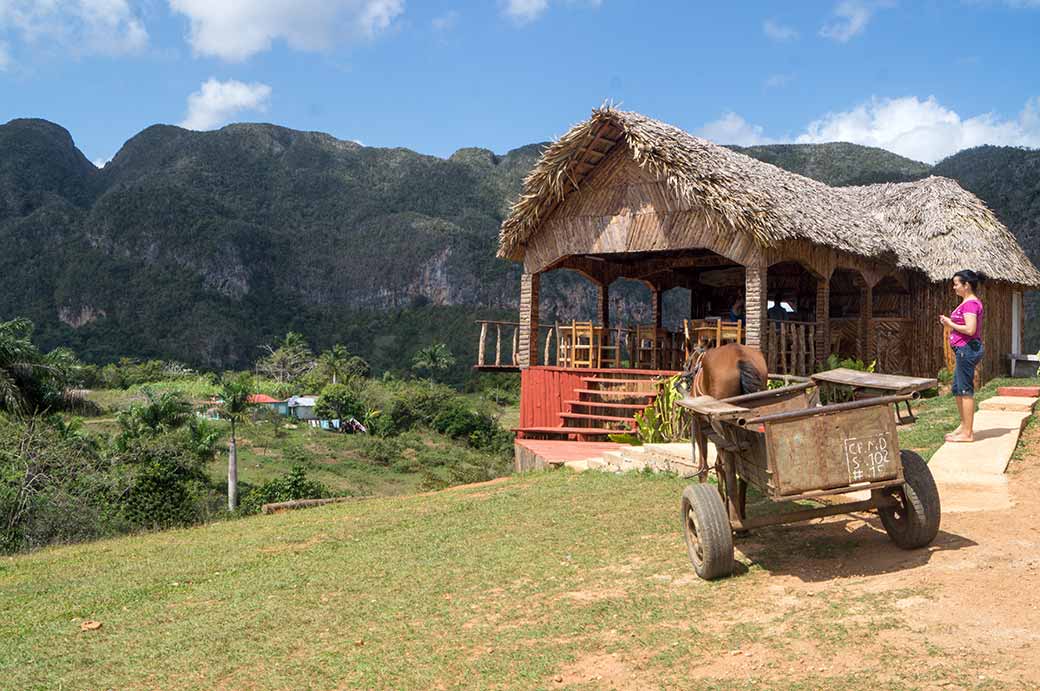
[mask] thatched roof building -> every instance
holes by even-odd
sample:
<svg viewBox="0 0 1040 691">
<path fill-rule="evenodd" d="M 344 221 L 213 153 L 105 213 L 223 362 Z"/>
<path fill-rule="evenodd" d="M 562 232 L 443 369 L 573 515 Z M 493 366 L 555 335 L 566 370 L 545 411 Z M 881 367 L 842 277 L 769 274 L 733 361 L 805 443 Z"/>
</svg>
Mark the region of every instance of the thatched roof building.
<svg viewBox="0 0 1040 691">
<path fill-rule="evenodd" d="M 1032 287 L 1040 286 L 1040 275 L 1009 231 L 983 202 L 950 179 L 933 176 L 913 183 L 836 188 L 757 160 L 638 113 L 607 107 L 595 110 L 589 119 L 575 126 L 545 150 L 541 159 L 525 181 L 523 191 L 501 228 L 499 257 L 524 260 L 526 244 L 561 202 L 571 193 L 581 194 L 582 182 L 617 147 L 627 147 L 633 160 L 643 170 L 665 181 L 672 195 L 667 208 L 699 212 L 716 233 L 742 232 L 767 247 L 787 240 L 802 240 L 867 258 L 886 259 L 901 268 L 920 270 L 933 280 L 945 281 L 959 268 L 972 267 L 992 278 Z"/>
<path fill-rule="evenodd" d="M 661 292 L 677 287 L 691 291 L 691 318 L 710 317 L 743 296 L 746 303 L 746 341 L 763 349 L 772 363 L 784 363 L 791 350 L 807 342 L 817 363 L 833 352 L 878 360 L 880 370 L 933 377 L 944 364 L 943 335 L 936 316 L 954 306 L 949 281 L 955 271 L 969 267 L 988 276 L 981 296 L 987 305 L 986 337 L 989 353 L 982 369 L 987 377 L 1003 371 L 1006 354 L 1020 349 L 1023 290 L 1040 287 L 1040 273 L 1005 226 L 982 201 L 947 178 L 931 177 L 911 183 L 835 188 L 749 157 L 640 114 L 603 107 L 545 149 L 501 229 L 498 256 L 523 263 L 518 361 L 521 367 L 538 364 L 538 294 L 540 273 L 557 269 L 576 270 L 599 286 L 599 323 L 610 323 L 609 285 L 619 277 L 643 281 L 653 292 L 655 323 L 661 325 Z M 766 318 L 769 301 L 797 306 L 797 321 L 779 327 Z"/>
</svg>

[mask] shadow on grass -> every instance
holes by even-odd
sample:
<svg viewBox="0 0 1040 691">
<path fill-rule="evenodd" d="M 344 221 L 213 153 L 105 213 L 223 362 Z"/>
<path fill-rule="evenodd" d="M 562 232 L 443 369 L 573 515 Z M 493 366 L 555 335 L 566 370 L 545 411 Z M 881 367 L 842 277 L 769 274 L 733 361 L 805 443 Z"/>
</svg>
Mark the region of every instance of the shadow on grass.
<svg viewBox="0 0 1040 691">
<path fill-rule="evenodd" d="M 973 547 L 978 543 L 959 535 L 941 530 L 929 546 L 914 550 L 905 550 L 898 547 L 889 539 L 877 515 L 857 515 L 828 520 L 822 523 L 802 523 L 758 529 L 736 540 L 735 545 L 751 562 L 751 568 L 757 567 L 775 575 L 792 575 L 805 582 L 828 581 L 837 578 L 872 576 L 903 571 L 926 565 L 934 552 L 957 550 Z"/>
</svg>

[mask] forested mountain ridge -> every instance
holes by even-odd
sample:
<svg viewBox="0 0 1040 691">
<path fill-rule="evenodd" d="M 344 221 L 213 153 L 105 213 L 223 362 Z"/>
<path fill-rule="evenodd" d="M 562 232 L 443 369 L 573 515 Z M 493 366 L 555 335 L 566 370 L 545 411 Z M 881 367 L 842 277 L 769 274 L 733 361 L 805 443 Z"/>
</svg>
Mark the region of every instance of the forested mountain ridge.
<svg viewBox="0 0 1040 691">
<path fill-rule="evenodd" d="M 91 165 L 62 127 L 42 120 L 14 120 L 0 127 L 0 273 L 6 280 L 0 295 L 0 318 L 30 317 L 42 346 L 70 345 L 89 359 L 104 361 L 123 355 L 172 358 L 207 368 L 239 367 L 255 359 L 258 347 L 291 329 L 303 332 L 317 348 L 341 341 L 371 361 L 375 370 L 407 367 L 412 353 L 431 342 L 446 341 L 458 357 L 457 380 L 464 376 L 476 346 L 474 317 L 511 315 L 517 303 L 519 266 L 494 258 L 500 224 L 543 145 L 528 145 L 501 155 L 470 147 L 443 159 L 403 149 L 366 147 L 327 135 L 262 124 L 237 124 L 207 133 L 163 125 L 151 126 L 129 140 L 103 170 Z M 840 143 L 819 145 L 782 145 L 734 149 L 833 185 L 912 180 L 933 173 L 954 177 L 989 203 L 1035 257 L 1040 245 L 1040 152 L 990 146 L 961 152 L 933 168 L 878 149 Z M 543 315 L 567 319 L 593 307 L 594 296 L 585 282 L 560 274 L 543 283 Z M 616 290 L 624 311 L 637 316 L 645 308 L 636 289 Z"/>
</svg>

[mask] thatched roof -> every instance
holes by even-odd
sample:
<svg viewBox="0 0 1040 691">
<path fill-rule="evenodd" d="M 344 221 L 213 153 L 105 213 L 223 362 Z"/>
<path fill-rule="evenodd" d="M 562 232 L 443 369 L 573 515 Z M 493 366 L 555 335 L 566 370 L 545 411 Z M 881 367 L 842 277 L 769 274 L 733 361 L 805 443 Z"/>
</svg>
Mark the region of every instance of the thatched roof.
<svg viewBox="0 0 1040 691">
<path fill-rule="evenodd" d="M 899 266 L 921 270 L 933 281 L 947 280 L 958 270 L 972 268 L 990 278 L 1031 286 L 1040 285 L 1040 273 L 1028 258 L 1015 238 L 982 200 L 964 189 L 955 181 L 946 177 L 931 176 L 911 183 L 882 184 L 845 188 L 858 197 L 859 204 L 870 212 L 881 226 L 908 240 L 898 257 Z"/>
<path fill-rule="evenodd" d="M 627 146 L 638 166 L 665 180 L 676 196 L 691 209 L 706 211 L 720 226 L 730 231 L 748 233 L 766 246 L 787 240 L 804 240 L 859 255 L 893 261 L 900 266 L 921 270 L 934 280 L 947 280 L 956 269 L 972 268 L 994 278 L 1027 285 L 1040 285 L 1040 275 L 1013 237 L 982 201 L 947 178 L 931 177 L 914 183 L 835 188 L 733 151 L 641 114 L 603 107 L 546 148 L 539 162 L 525 180 L 522 193 L 501 227 L 499 257 L 522 260 L 527 242 L 566 194 L 579 187 L 582 180 L 614 146 Z"/>
</svg>

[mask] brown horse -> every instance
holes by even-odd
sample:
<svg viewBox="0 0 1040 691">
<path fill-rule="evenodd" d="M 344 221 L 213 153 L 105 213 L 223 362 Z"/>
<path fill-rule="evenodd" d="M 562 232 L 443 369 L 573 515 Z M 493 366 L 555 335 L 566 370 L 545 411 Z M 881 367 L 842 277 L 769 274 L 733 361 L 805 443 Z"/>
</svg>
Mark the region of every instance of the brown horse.
<svg viewBox="0 0 1040 691">
<path fill-rule="evenodd" d="M 689 356 L 683 376 L 685 387 L 691 396 L 710 396 L 717 399 L 723 399 L 764 390 L 768 385 L 768 368 L 763 354 L 756 348 L 739 344 L 731 344 L 708 349 L 700 342 Z M 707 437 L 695 417 L 692 433 L 697 446 L 698 477 L 703 483 L 707 478 Z M 742 507 L 747 486 L 741 481 L 740 488 Z"/>
<path fill-rule="evenodd" d="M 688 383 L 688 389 L 692 396 L 711 396 L 717 399 L 723 399 L 764 390 L 768 383 L 768 372 L 764 355 L 756 348 L 735 343 L 708 349 L 699 343 L 694 349 L 686 365 L 684 376 Z"/>
</svg>

